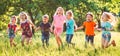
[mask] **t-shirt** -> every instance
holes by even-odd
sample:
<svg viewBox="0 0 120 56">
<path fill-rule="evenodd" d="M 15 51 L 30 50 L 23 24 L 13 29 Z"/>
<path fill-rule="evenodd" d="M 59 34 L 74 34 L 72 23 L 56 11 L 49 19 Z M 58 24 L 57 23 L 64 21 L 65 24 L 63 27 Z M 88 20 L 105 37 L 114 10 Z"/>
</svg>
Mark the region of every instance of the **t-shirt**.
<svg viewBox="0 0 120 56">
<path fill-rule="evenodd" d="M 39 24 L 41 25 L 39 25 L 41 29 L 41 33 L 44 35 L 49 35 L 50 27 L 50 23 L 46 23 L 45 25 L 42 21 L 42 23 Z"/>
<path fill-rule="evenodd" d="M 66 28 L 66 34 L 73 34 L 74 32 L 74 20 L 72 19 L 68 20 L 66 22 L 66 26 L 67 30 Z"/>
<path fill-rule="evenodd" d="M 102 29 L 102 34 L 110 34 L 110 31 L 106 29 L 111 29 L 112 27 L 112 25 L 108 22 L 103 22 L 101 23 Z"/>
<path fill-rule="evenodd" d="M 88 35 L 95 35 L 94 32 L 94 27 L 96 26 L 95 22 L 91 21 L 90 22 L 86 21 L 83 23 L 83 25 L 85 28 L 85 34 Z"/>
<path fill-rule="evenodd" d="M 9 24 L 8 23 L 9 33 L 15 34 L 14 33 L 16 29 L 17 25 L 13 24 L 15 25 Z"/>
<path fill-rule="evenodd" d="M 58 27 L 63 28 L 64 22 L 66 19 L 66 17 L 62 15 L 58 16 L 60 15 L 57 15 L 53 16 L 54 23 L 54 27 Z"/>
</svg>

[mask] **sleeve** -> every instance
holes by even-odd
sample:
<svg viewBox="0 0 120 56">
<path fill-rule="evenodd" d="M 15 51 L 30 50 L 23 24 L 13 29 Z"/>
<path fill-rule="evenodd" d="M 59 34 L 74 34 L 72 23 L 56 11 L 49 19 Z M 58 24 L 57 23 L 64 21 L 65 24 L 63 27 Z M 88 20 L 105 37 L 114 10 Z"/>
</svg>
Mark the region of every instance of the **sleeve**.
<svg viewBox="0 0 120 56">
<path fill-rule="evenodd" d="M 8 29 L 10 26 L 10 24 L 8 24 Z"/>
<path fill-rule="evenodd" d="M 85 23 L 84 21 L 82 26 L 84 26 L 85 28 L 86 22 Z"/>
<path fill-rule="evenodd" d="M 50 29 L 51 25 L 49 22 L 49 27 Z"/>
<path fill-rule="evenodd" d="M 93 23 L 94 27 L 96 27 L 96 23 L 94 21 Z"/>
</svg>

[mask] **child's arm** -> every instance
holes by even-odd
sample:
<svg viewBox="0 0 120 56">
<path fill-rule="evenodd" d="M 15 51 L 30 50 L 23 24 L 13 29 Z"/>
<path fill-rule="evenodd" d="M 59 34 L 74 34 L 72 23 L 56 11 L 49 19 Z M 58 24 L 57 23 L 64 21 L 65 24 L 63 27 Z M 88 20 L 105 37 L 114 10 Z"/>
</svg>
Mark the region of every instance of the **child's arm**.
<svg viewBox="0 0 120 56">
<path fill-rule="evenodd" d="M 53 32 L 54 21 L 53 21 L 50 28 L 50 31 Z"/>
<path fill-rule="evenodd" d="M 7 35 L 9 31 L 9 28 L 7 28 L 7 33 L 6 31 Z"/>
<path fill-rule="evenodd" d="M 41 29 L 40 26 L 36 28 L 35 31 L 37 31 Z"/>
</svg>

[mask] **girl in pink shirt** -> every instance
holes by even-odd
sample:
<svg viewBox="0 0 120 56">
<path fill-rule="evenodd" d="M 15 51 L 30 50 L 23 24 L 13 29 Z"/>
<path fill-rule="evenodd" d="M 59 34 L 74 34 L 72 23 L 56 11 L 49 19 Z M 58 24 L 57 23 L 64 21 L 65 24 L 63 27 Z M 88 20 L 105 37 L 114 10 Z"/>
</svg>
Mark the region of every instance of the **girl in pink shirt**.
<svg viewBox="0 0 120 56">
<path fill-rule="evenodd" d="M 62 7 L 58 7 L 53 17 L 53 21 L 51 26 L 51 30 L 53 33 L 53 26 L 54 28 L 54 35 L 55 35 L 58 46 L 60 49 L 60 46 L 63 46 L 62 41 L 60 37 L 61 33 L 62 35 L 63 30 L 63 26 L 66 19 L 65 15 L 64 14 L 64 9 Z"/>
</svg>

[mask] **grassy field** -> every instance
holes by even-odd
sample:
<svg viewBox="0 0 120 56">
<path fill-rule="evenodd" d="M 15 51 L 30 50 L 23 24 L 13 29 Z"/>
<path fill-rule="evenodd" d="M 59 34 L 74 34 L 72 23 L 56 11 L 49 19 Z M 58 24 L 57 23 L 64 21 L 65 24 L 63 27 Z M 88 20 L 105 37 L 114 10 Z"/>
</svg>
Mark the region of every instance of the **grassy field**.
<svg viewBox="0 0 120 56">
<path fill-rule="evenodd" d="M 15 47 L 10 47 L 9 43 L 9 39 L 6 33 L 0 33 L 0 56 L 120 56 L 120 32 L 112 32 L 112 40 L 113 38 L 116 42 L 117 47 L 116 45 L 116 47 L 110 46 L 109 48 L 105 49 L 106 50 L 101 49 L 101 34 L 100 32 L 96 32 L 95 41 L 95 46 L 97 50 L 97 52 L 95 53 L 93 48 L 89 45 L 89 47 L 88 48 L 84 48 L 84 32 L 76 32 L 74 35 L 72 42 L 74 42 L 76 44 L 74 48 L 72 47 L 70 47 L 64 46 L 64 49 L 60 51 L 57 48 L 57 44 L 54 36 L 52 35 L 51 35 L 49 43 L 50 43 L 50 46 L 47 48 L 43 48 L 41 43 L 41 39 L 40 38 L 41 34 L 38 32 L 39 33 L 35 33 L 35 35 L 32 40 L 33 44 L 31 45 L 27 45 L 23 47 L 22 48 L 20 40 L 21 38 L 21 34 L 17 33 L 17 36 L 15 37 L 15 41 L 17 44 L 17 46 Z M 63 43 L 65 43 L 65 33 L 63 33 L 61 38 L 62 38 Z"/>
</svg>

